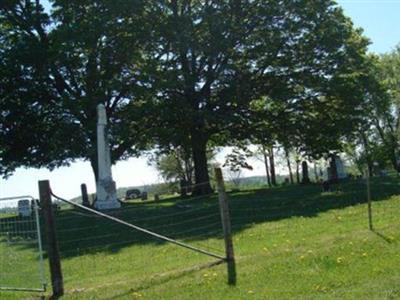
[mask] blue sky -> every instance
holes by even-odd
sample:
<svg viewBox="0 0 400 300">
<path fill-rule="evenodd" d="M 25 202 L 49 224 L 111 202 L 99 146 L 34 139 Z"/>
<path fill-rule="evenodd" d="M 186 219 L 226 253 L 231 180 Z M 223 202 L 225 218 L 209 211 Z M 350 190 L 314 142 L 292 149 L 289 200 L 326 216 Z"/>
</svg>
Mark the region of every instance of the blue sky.
<svg viewBox="0 0 400 300">
<path fill-rule="evenodd" d="M 337 1 L 343 8 L 346 15 L 350 17 L 355 25 L 364 29 L 364 33 L 371 41 L 370 51 L 378 53 L 383 53 L 392 50 L 400 41 L 400 0 L 382 0 L 378 1 L 358 0 L 343 0 L 341 1 Z"/>
<path fill-rule="evenodd" d="M 345 14 L 351 18 L 356 26 L 364 29 L 364 34 L 371 40 L 370 51 L 377 53 L 383 53 L 392 50 L 400 41 L 400 0 L 383 0 L 379 1 L 359 0 L 343 0 L 337 2 L 343 7 Z M 85 162 L 78 162 L 69 167 L 64 167 L 51 172 L 44 169 L 18 169 L 13 176 L 6 180 L 0 178 L 0 197 L 5 197 L 23 195 L 31 195 L 37 198 L 37 184 L 38 180 L 48 179 L 50 180 L 53 191 L 61 196 L 69 198 L 79 195 L 80 191 L 80 184 L 85 182 L 88 186 L 89 192 L 94 192 L 95 188 L 93 176 L 89 163 Z M 147 184 L 160 181 L 156 171 L 151 167 L 147 165 L 145 158 L 137 158 L 122 162 L 113 167 L 113 175 L 118 187 Z M 253 162 L 254 171 L 245 174 L 249 176 L 254 175 L 264 175 L 264 170 L 262 164 L 257 161 Z"/>
</svg>

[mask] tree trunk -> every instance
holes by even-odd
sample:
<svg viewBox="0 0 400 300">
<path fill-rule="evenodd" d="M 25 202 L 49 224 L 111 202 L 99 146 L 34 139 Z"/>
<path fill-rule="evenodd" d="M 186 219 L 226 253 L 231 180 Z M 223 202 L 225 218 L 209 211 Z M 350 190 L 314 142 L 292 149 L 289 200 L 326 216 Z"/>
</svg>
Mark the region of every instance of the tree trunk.
<svg viewBox="0 0 400 300">
<path fill-rule="evenodd" d="M 393 167 L 397 172 L 400 172 L 400 164 L 398 164 L 396 153 L 395 149 L 393 147 L 390 152 L 391 160 Z"/>
<path fill-rule="evenodd" d="M 277 185 L 276 180 L 275 167 L 274 158 L 274 154 L 273 147 L 272 145 L 269 152 L 270 164 L 270 169 L 271 183 L 274 187 L 275 186 Z"/>
<path fill-rule="evenodd" d="M 98 164 L 97 155 L 95 155 L 90 157 L 90 162 L 94 176 L 95 182 L 95 187 L 96 191 L 95 196 L 96 197 L 92 198 L 92 202 L 91 205 L 94 206 L 94 205 L 97 200 L 97 191 L 98 173 Z"/>
<path fill-rule="evenodd" d="M 315 180 L 318 184 L 319 180 L 319 177 L 317 169 L 317 164 L 315 161 L 314 166 L 314 172 Z"/>
<path fill-rule="evenodd" d="M 266 172 L 267 182 L 269 187 L 271 187 L 272 186 L 271 181 L 269 169 L 268 156 L 264 145 L 262 145 L 262 149 L 263 153 L 264 161 Z"/>
<path fill-rule="evenodd" d="M 330 172 L 330 181 L 333 183 L 337 183 L 339 179 L 338 178 L 337 168 L 336 163 L 336 155 L 333 154 L 331 155 L 330 156 L 329 168 Z"/>
<path fill-rule="evenodd" d="M 300 184 L 300 174 L 299 170 L 300 162 L 299 160 L 296 160 L 296 180 L 297 184 Z"/>
<path fill-rule="evenodd" d="M 206 151 L 207 140 L 202 133 L 193 131 L 191 136 L 191 140 L 193 156 L 194 167 L 195 179 L 195 185 L 192 194 L 195 195 L 205 195 L 209 194 L 213 192 L 210 184 L 210 180 L 208 170 L 207 158 Z"/>
<path fill-rule="evenodd" d="M 97 185 L 98 179 L 98 163 L 97 156 L 94 156 L 90 157 L 90 162 L 94 176 L 96 186 Z"/>
<path fill-rule="evenodd" d="M 361 137 L 363 142 L 364 148 L 366 155 L 367 165 L 370 176 L 373 176 L 373 164 L 370 156 L 369 145 L 368 140 L 365 133 L 363 132 L 361 132 Z M 363 172 L 362 169 L 361 172 Z"/>
<path fill-rule="evenodd" d="M 287 165 L 289 173 L 290 183 L 293 184 L 294 182 L 292 171 L 290 159 L 288 150 L 285 147 L 285 154 L 287 162 Z"/>
<path fill-rule="evenodd" d="M 310 182 L 309 176 L 308 165 L 306 161 L 303 161 L 302 164 L 302 184 L 309 184 Z"/>
</svg>

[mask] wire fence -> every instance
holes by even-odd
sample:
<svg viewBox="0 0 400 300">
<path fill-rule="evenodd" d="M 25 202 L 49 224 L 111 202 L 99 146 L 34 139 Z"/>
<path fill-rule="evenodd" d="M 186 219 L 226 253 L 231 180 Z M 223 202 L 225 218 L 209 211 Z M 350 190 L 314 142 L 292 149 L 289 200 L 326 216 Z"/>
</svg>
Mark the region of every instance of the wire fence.
<svg viewBox="0 0 400 300">
<path fill-rule="evenodd" d="M 301 237 L 309 218 L 327 214 L 337 222 L 333 231 L 340 235 L 350 228 L 367 228 L 368 220 L 366 205 L 366 178 L 353 178 L 332 186 L 329 192 L 324 192 L 321 184 L 299 185 L 285 185 L 271 189 L 233 190 L 230 205 L 232 228 L 235 236 L 240 236 L 255 226 L 261 224 L 265 230 L 265 237 L 282 236 L 295 232 Z M 61 255 L 67 268 L 73 266 L 75 260 L 84 255 L 85 267 L 94 279 L 108 272 L 98 265 L 98 258 L 111 256 L 126 263 L 120 264 L 119 270 L 113 269 L 115 273 L 127 274 L 132 271 L 132 263 L 138 269 L 136 274 L 141 274 L 140 268 L 145 268 L 148 275 L 183 268 L 188 265 L 205 262 L 204 257 L 190 254 L 139 232 L 135 232 L 115 223 L 110 223 L 98 216 L 81 210 L 72 209 L 65 211 L 61 211 L 57 217 L 57 231 L 59 235 Z M 125 221 L 205 250 L 223 255 L 223 239 L 217 195 L 181 198 L 177 193 L 174 197 L 161 197 L 157 200 L 125 202 L 116 216 Z M 385 230 L 398 228 L 397 214 L 399 203 L 391 200 L 391 196 L 400 194 L 398 179 L 394 176 L 373 178 L 371 187 L 373 220 L 376 228 Z M 307 234 L 313 235 L 316 239 L 325 232 L 321 228 L 307 228 Z M 66 281 L 74 285 L 77 277 L 74 272 L 66 272 Z M 237 245 L 238 255 L 246 255 L 247 247 L 238 241 Z M 171 195 L 171 190 L 167 188 L 159 191 L 161 195 Z M 300 225 L 293 226 L 295 220 Z"/>
<path fill-rule="evenodd" d="M 0 290 L 45 291 L 44 265 L 37 203 L 31 196 L 19 196 L 21 197 L 0 198 Z"/>
<path fill-rule="evenodd" d="M 123 202 L 121 209 L 103 213 L 59 197 L 53 194 L 54 199 L 68 203 L 70 208 L 56 212 L 56 228 L 64 273 L 65 284 L 73 289 L 83 285 L 99 284 L 112 272 L 115 280 L 130 280 L 134 278 L 148 279 L 152 276 L 210 262 L 210 258 L 221 260 L 225 260 L 223 236 L 221 225 L 221 217 L 218 200 L 216 196 L 203 201 L 199 201 L 202 197 L 194 197 L 186 199 L 177 198 L 167 199 L 154 203 L 146 201 L 137 203 Z M 84 282 L 78 279 L 85 278 Z"/>
<path fill-rule="evenodd" d="M 71 203 L 69 209 L 55 210 L 57 231 L 66 289 L 83 289 L 100 287 L 106 281 L 110 284 L 127 281 L 139 285 L 150 281 L 156 276 L 198 265 L 210 263 L 210 258 L 198 252 L 192 252 L 169 243 L 169 241 L 125 225 L 127 223 L 181 243 L 214 254 L 214 258 L 224 257 L 224 241 L 217 193 L 205 196 L 193 197 L 162 197 L 155 201 L 124 201 L 121 208 L 110 213 L 111 217 L 120 219 L 123 223 L 117 223 L 87 209 L 83 209 Z M 330 191 L 324 191 L 320 184 L 298 185 L 285 185 L 266 189 L 260 188 L 233 190 L 229 201 L 234 244 L 237 257 L 242 257 L 264 251 L 258 247 L 257 241 L 262 241 L 266 248 L 287 247 L 284 237 L 291 236 L 293 244 L 301 245 L 303 239 L 311 237 L 316 240 L 328 233 L 337 238 L 352 231 L 368 231 L 367 195 L 365 178 L 351 178 L 331 186 Z M 395 196 L 400 194 L 399 177 L 392 175 L 371 178 L 372 219 L 375 233 L 389 243 L 399 230 L 398 214 L 400 210 L 400 200 Z M 311 226 L 309 220 L 318 217 L 333 224 L 331 228 Z M 167 187 L 160 195 L 167 195 L 171 192 Z M 26 227 L 24 234 L 29 235 L 33 231 Z M 24 226 L 17 218 L 14 226 Z M 28 249 L 33 248 L 29 243 L 22 246 Z M 2 232 L 3 240 L 7 236 Z M 252 247 L 252 240 L 257 247 Z"/>
<path fill-rule="evenodd" d="M 272 188 L 262 189 L 254 188 L 249 192 L 244 189 L 234 191 L 230 204 L 231 210 L 232 226 L 236 239 L 235 247 L 239 255 L 249 252 L 249 247 L 240 241 L 244 234 L 255 234 L 253 228 L 263 228 L 263 234 L 257 238 L 265 241 L 265 245 L 269 248 L 277 241 L 282 242 L 285 236 L 295 236 L 297 243 L 301 245 L 301 239 L 307 239 L 311 236 L 317 241 L 328 234 L 339 239 L 343 235 L 348 235 L 356 231 L 368 232 L 369 224 L 367 182 L 365 175 L 364 177 L 352 178 L 341 180 L 336 184 L 331 184 L 329 191 L 324 191 L 322 183 L 312 183 L 307 185 L 297 184 L 291 185 L 287 183 Z M 399 231 L 400 225 L 398 216 L 400 212 L 400 180 L 397 174 L 386 174 L 372 177 L 370 181 L 371 207 L 371 214 L 373 227 L 372 236 L 378 236 L 386 242 L 392 242 Z M 326 226 L 310 227 L 310 219 L 318 217 L 334 225 L 327 229 Z"/>
</svg>

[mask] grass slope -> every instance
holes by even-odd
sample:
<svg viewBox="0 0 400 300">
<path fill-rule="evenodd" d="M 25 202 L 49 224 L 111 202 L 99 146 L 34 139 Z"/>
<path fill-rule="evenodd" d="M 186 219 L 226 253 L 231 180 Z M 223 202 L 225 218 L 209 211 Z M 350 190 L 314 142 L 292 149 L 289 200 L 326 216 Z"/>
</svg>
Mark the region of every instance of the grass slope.
<svg viewBox="0 0 400 300">
<path fill-rule="evenodd" d="M 66 295 L 61 299 L 337 299 L 400 299 L 400 225 L 398 218 L 400 211 L 400 192 L 399 179 L 395 177 L 375 178 L 372 183 L 374 222 L 375 231 L 368 230 L 367 210 L 364 202 L 366 191 L 363 181 L 350 181 L 336 188 L 336 192 L 322 194 L 320 186 L 290 186 L 272 189 L 237 192 L 230 195 L 234 245 L 237 263 L 237 285 L 233 286 L 226 285 L 226 265 L 209 266 L 215 259 L 154 239 L 121 226 L 76 210 L 61 211 L 57 217 Z M 216 195 L 208 198 L 182 200 L 170 199 L 157 203 L 140 203 L 128 204 L 115 214 L 122 219 L 177 239 L 220 254 L 224 253 Z M 35 266 L 27 257 L 35 250 L 27 246 L 9 246 L 4 241 L 0 243 L 0 252 L 13 247 L 13 251 L 26 258 L 26 266 L 35 271 Z M 0 299 L 21 299 L 38 297 L 29 293 L 0 292 Z M 26 283 L 26 278 L 14 274 L 15 282 Z"/>
</svg>

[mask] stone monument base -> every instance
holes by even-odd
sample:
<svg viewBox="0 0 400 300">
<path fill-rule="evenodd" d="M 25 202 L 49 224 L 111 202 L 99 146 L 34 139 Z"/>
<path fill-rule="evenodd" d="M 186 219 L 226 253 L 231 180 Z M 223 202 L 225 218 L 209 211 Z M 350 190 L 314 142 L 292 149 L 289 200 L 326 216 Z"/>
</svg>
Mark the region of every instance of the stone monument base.
<svg viewBox="0 0 400 300">
<path fill-rule="evenodd" d="M 121 207 L 121 203 L 117 200 L 116 191 L 116 187 L 115 183 L 110 176 L 106 178 L 102 179 L 98 181 L 97 188 L 97 199 L 94 206 L 96 209 L 101 210 L 116 209 Z"/>
<path fill-rule="evenodd" d="M 96 201 L 94 207 L 98 210 L 102 210 L 117 209 L 121 207 L 121 206 L 120 202 L 116 201 Z"/>
</svg>

